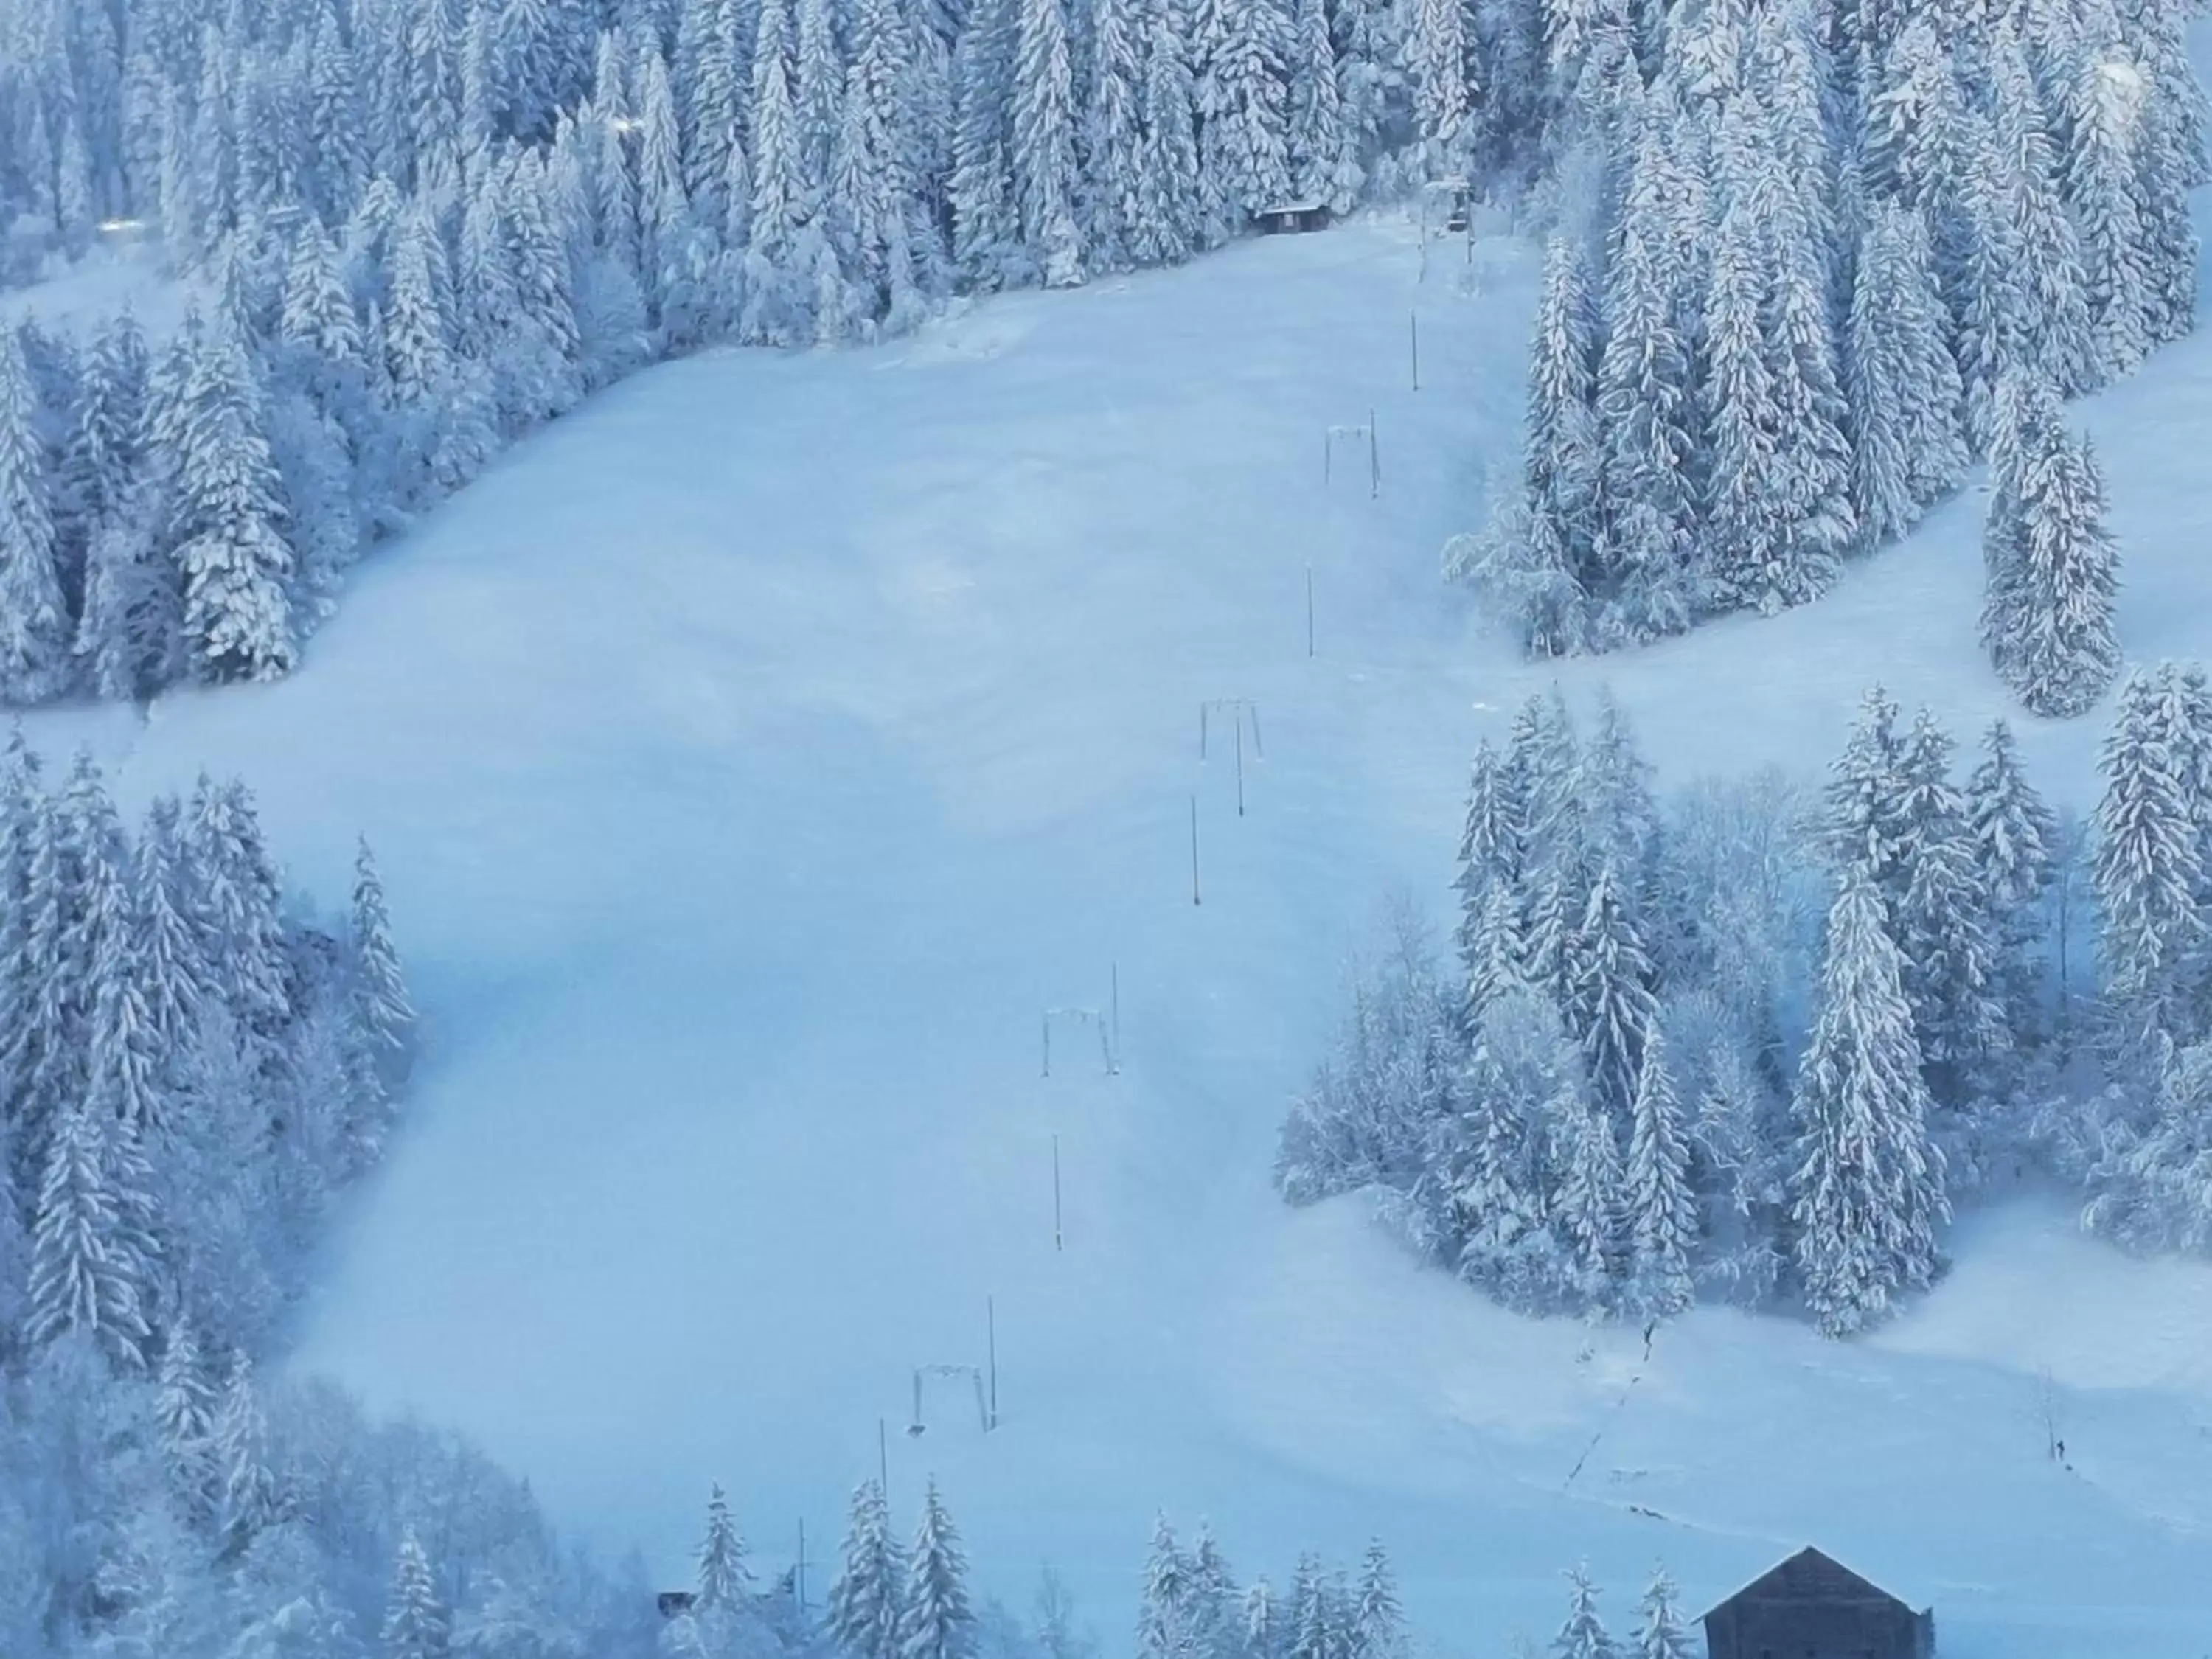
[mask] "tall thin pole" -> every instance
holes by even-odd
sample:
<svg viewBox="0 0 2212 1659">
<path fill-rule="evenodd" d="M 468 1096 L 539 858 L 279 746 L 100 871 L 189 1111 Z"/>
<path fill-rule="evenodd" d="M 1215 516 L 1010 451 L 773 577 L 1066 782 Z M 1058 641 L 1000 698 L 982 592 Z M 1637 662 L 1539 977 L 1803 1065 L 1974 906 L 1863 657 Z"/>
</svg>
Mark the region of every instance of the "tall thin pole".
<svg viewBox="0 0 2212 1659">
<path fill-rule="evenodd" d="M 1061 1251 L 1064 1248 L 1062 1218 L 1060 1146 L 1060 1139 L 1056 1132 L 1051 1138 L 1052 1152 L 1054 1221 L 1055 1251 Z"/>
<path fill-rule="evenodd" d="M 1121 1051 L 1119 1028 L 1118 961 L 1110 963 L 1111 986 L 1110 1018 L 1110 1042 L 1115 1066 L 1117 1070 Z"/>
<path fill-rule="evenodd" d="M 1200 883 L 1197 799 L 1193 795 L 1190 799 L 1191 842 L 1194 906 L 1199 906 L 1202 902 Z"/>
<path fill-rule="evenodd" d="M 1312 659 L 1316 654 L 1315 638 L 1315 606 L 1313 572 L 1311 563 L 1308 562 L 1305 567 L 1305 594 L 1309 658 Z"/>
<path fill-rule="evenodd" d="M 994 1297 L 987 1295 L 987 1346 L 988 1372 L 988 1406 L 989 1426 L 995 1429 L 998 1420 L 998 1410 L 996 1381 Z"/>
<path fill-rule="evenodd" d="M 1409 332 L 1411 345 L 1412 374 L 1412 389 L 1418 392 L 1419 387 L 1418 332 L 1418 313 L 1409 313 Z"/>
<path fill-rule="evenodd" d="M 1240 714 L 1237 723 L 1235 744 L 1237 811 L 1240 818 L 1245 816 L 1242 735 L 1243 721 Z"/>
</svg>

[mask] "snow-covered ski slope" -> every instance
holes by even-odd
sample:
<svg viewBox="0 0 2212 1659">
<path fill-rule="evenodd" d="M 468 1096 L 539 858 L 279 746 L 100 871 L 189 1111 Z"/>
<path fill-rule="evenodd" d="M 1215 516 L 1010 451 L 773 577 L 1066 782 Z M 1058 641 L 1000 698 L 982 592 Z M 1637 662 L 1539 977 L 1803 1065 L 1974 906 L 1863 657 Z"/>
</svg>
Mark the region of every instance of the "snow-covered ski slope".
<svg viewBox="0 0 2212 1659">
<path fill-rule="evenodd" d="M 1391 1545 L 1417 1626 L 1447 1653 L 1495 1653 L 1556 1623 L 1564 1566 L 1587 1558 L 1618 1612 L 1660 1558 L 1701 1603 L 1808 1540 L 1937 1604 L 1947 1656 L 2193 1657 L 2212 1639 L 2212 1268 L 2133 1262 L 2077 1237 L 2064 1210 L 2029 1202 L 1960 1227 L 1954 1277 L 1878 1338 L 1839 1346 L 1793 1324 L 1701 1310 L 1657 1336 L 1516 1321 L 1407 1258 L 1352 1200 L 1295 1213 L 1267 1185 L 1275 1127 L 1339 1015 L 1343 957 L 1396 888 L 1442 911 L 1468 757 L 1550 673 L 1519 665 L 1437 585 L 1437 554 L 1516 426 L 1535 259 L 1504 239 L 1477 243 L 1480 295 L 1456 293 L 1449 244 L 1420 283 L 1412 228 L 1391 220 L 1240 246 L 1183 270 L 994 301 L 886 348 L 829 356 L 708 355 L 641 375 L 532 441 L 365 569 L 291 682 L 31 722 L 46 749 L 93 741 L 129 798 L 185 783 L 200 765 L 247 774 L 295 874 L 334 904 L 360 830 L 377 845 L 425 1023 L 410 1122 L 336 1250 L 299 1362 L 471 1433 L 527 1474 L 562 1522 L 682 1583 L 708 1480 L 728 1482 L 765 1565 L 788 1560 L 801 1516 L 819 1564 L 887 1424 L 893 1504 L 940 1477 L 988 1588 L 1018 1601 L 1049 1560 L 1119 1651 L 1153 1513 L 1213 1522 L 1237 1569 L 1285 1579 L 1297 1551 Z M 1979 497 L 1969 495 L 1814 609 L 1560 672 L 1578 700 L 1609 679 L 1668 781 L 1761 764 L 1823 767 L 1871 678 L 1969 733 L 2002 703 L 1975 647 Z M 2212 653 L 2201 556 L 2212 506 L 2212 338 L 2195 339 L 2091 407 L 2129 559 L 2122 635 L 2136 657 Z M 904 1434 L 915 1365 L 984 1362 L 987 1295 L 994 1298 L 1001 1427 L 983 1436 L 960 1383 L 933 1384 L 924 1436 Z M 2039 778 L 2078 804 L 2090 785 L 2097 720 L 2023 735 Z M 1122 1070 L 1103 1078 L 1093 1035 L 1066 1021 L 1040 1075 L 1043 1010 L 1109 1007 L 1117 966 Z M 1252 699 L 1241 820 L 1225 713 L 1199 762 L 1200 703 Z M 1378 422 L 1380 499 L 1357 452 L 1323 483 L 1325 431 Z M 1066 1248 L 1054 1249 L 1053 1138 L 1058 1137 Z M 1409 388 L 1409 312 L 1419 313 L 1422 389 Z M 2074 1468 L 2045 1457 L 2047 1405 Z M 1192 903 L 1191 799 L 1204 902 Z"/>
</svg>

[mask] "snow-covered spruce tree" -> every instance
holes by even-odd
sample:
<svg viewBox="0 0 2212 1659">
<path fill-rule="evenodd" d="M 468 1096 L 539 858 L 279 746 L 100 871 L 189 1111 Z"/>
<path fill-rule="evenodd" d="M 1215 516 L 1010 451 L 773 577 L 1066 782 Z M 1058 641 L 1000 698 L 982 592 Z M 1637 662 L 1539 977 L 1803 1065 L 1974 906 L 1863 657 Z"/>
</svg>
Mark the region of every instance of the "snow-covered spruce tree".
<svg viewBox="0 0 2212 1659">
<path fill-rule="evenodd" d="M 1705 370 L 1703 413 L 1710 443 L 1705 504 L 1706 576 L 1717 605 L 1772 611 L 1787 603 L 1796 585 L 1786 577 L 1769 487 L 1779 456 L 1779 410 L 1765 333 L 1764 238 L 1750 203 L 1736 197 L 1723 210 L 1712 258 L 1703 321 Z M 1732 102 L 1722 125 L 1723 142 L 1747 146 L 1746 116 Z"/>
<path fill-rule="evenodd" d="M 415 1018 L 390 933 L 381 878 L 365 838 L 359 843 L 353 894 L 351 940 L 354 961 L 354 1016 L 360 1032 L 373 1048 L 392 1054 L 403 1051 Z"/>
<path fill-rule="evenodd" d="M 1644 1047 L 1656 1012 L 1651 964 L 1620 875 L 1609 861 L 1600 867 L 1582 914 L 1565 945 L 1566 1014 L 1570 1030 L 1578 1038 L 1585 1053 L 1595 1105 L 1612 1122 L 1625 1122 L 1633 1101 Z"/>
<path fill-rule="evenodd" d="M 274 1477 L 268 1461 L 267 1425 L 251 1360 L 241 1352 L 234 1354 L 215 1425 L 215 1453 L 217 1468 L 216 1529 L 228 1549 L 241 1549 L 276 1518 L 276 1499 Z"/>
<path fill-rule="evenodd" d="M 1799 1073 L 1792 1109 L 1799 1131 L 1798 1162 L 1790 1181 L 1796 1271 L 1808 1305 L 1825 1334 L 1845 1336 L 1880 1319 L 1898 1293 L 1930 1285 L 1940 1267 L 1935 1232 L 1948 1217 L 1942 1156 L 1927 1134 L 1928 1098 L 1902 978 L 1903 963 L 1879 893 L 1863 868 L 1846 867 L 1830 915 L 1821 966 L 1818 1016 Z"/>
<path fill-rule="evenodd" d="M 1177 0 L 1144 0 L 1143 134 L 1139 196 L 1140 215 L 1133 253 L 1140 264 L 1167 264 L 1186 258 L 1201 244 L 1204 212 L 1195 124 L 1196 98 L 1188 47 L 1182 25 L 1183 11 Z"/>
<path fill-rule="evenodd" d="M 907 1561 L 906 1578 L 897 1626 L 897 1659 L 968 1659 L 975 1650 L 975 1619 L 966 1589 L 967 1563 L 955 1528 L 933 1479 L 926 1487 L 922 1512 Z"/>
<path fill-rule="evenodd" d="M 1525 466 L 1530 562 L 1541 570 L 1555 572 L 1570 598 L 1525 619 L 1531 647 L 1546 654 L 1570 649 L 1580 643 L 1582 598 L 1591 556 L 1601 464 L 1594 401 L 1595 325 L 1583 257 L 1571 239 L 1556 234 L 1548 244 L 1531 362 Z"/>
<path fill-rule="evenodd" d="M 1613 1307 L 1620 1260 L 1623 1187 L 1620 1147 L 1613 1124 L 1605 1114 L 1578 1097 L 1565 1093 L 1553 1103 L 1545 1133 L 1559 1162 L 1559 1182 L 1549 1205 L 1553 1231 L 1566 1270 L 1566 1288 L 1575 1310 L 1589 1316 Z"/>
<path fill-rule="evenodd" d="M 439 1598 L 428 1555 L 411 1527 L 402 1535 L 395 1562 L 392 1584 L 381 1635 L 385 1659 L 443 1659 L 450 1650 L 450 1614 Z"/>
<path fill-rule="evenodd" d="M 218 1469 L 214 1434 L 216 1399 L 203 1371 L 201 1358 L 189 1319 L 180 1315 L 171 1321 L 163 1343 L 155 1401 L 155 1419 L 171 1486 L 186 1521 L 198 1528 L 210 1525 L 216 1513 Z"/>
<path fill-rule="evenodd" d="M 1157 1516 L 1146 1564 L 1136 1634 L 1137 1659 L 1182 1659 L 1192 1651 L 1190 1564 L 1165 1516 Z"/>
<path fill-rule="evenodd" d="M 293 550 L 283 535 L 286 515 L 282 488 L 264 428 L 260 401 L 244 343 L 226 329 L 210 333 L 188 319 L 184 334 L 191 371 L 181 406 L 173 487 L 175 551 L 185 578 L 184 640 L 193 673 L 206 680 L 272 679 L 289 671 L 295 652 L 287 584 L 294 566 Z"/>
<path fill-rule="evenodd" d="M 1586 1567 L 1577 1567 L 1568 1575 L 1571 1589 L 1569 1613 L 1550 1648 L 1554 1659 L 1616 1659 L 1618 1650 L 1606 1629 L 1595 1606 L 1599 1591 L 1591 1580 Z"/>
<path fill-rule="evenodd" d="M 1693 1659 L 1694 1644 L 1682 1618 L 1675 1584 L 1662 1568 L 1654 1572 L 1641 1601 L 1642 1622 L 1635 1646 L 1635 1659 Z"/>
<path fill-rule="evenodd" d="M 36 427 L 36 396 L 18 336 L 13 328 L 0 327 L 0 700 L 21 703 L 40 702 L 58 693 L 67 682 L 68 623 L 58 567 L 50 478 Z"/>
<path fill-rule="evenodd" d="M 1077 124 L 1066 14 L 1062 0 L 1018 0 L 1018 43 L 1014 76 L 1012 156 L 1014 187 L 1024 240 L 1030 257 L 1048 287 L 1063 287 L 1080 283 L 1084 274 L 1084 251 L 1078 216 Z"/>
<path fill-rule="evenodd" d="M 2016 1043 L 2042 1028 L 2042 965 L 2035 955 L 2045 927 L 2039 908 L 2055 876 L 2060 836 L 2057 819 L 2025 775 L 2008 724 L 1994 720 L 1984 736 L 1982 757 L 1967 782 L 1966 807 L 1977 884 L 1987 905 L 1996 953 L 1996 989 Z"/>
<path fill-rule="evenodd" d="M 904 1659 L 901 1645 L 906 1572 L 881 1487 L 871 1480 L 854 1491 L 841 1572 L 831 1587 L 824 1627 L 848 1659 Z"/>
<path fill-rule="evenodd" d="M 1349 211 L 1357 200 L 1364 181 L 1352 133 L 1346 123 L 1340 80 L 1340 70 L 1332 39 L 1328 6 L 1322 0 L 1294 0 L 1290 27 L 1287 144 L 1291 191 L 1297 199 L 1319 204 L 1339 214 Z"/>
<path fill-rule="evenodd" d="M 2203 900 L 2207 877 L 2198 831 L 2199 803 L 2182 763 L 2172 668 L 2136 674 L 2125 683 L 2099 763 L 2106 784 L 2095 816 L 2094 880 L 2102 918 L 2100 957 L 2106 1006 L 2118 1037 L 2130 1048 L 2160 1036 L 2185 1047 L 2198 1035 L 2193 1011 L 2207 927 Z"/>
<path fill-rule="evenodd" d="M 2070 88 L 2066 118 L 2071 141 L 2064 191 L 2080 230 L 2088 298 L 2090 345 L 2095 371 L 2101 380 L 2125 374 L 2139 364 L 2151 345 L 2153 297 L 2148 242 L 2142 220 L 2137 141 L 2144 104 L 2145 78 L 2118 42 L 2098 43 L 2081 53 Z"/>
<path fill-rule="evenodd" d="M 1847 368 L 1853 447 L 1853 501 L 1863 540 L 1875 544 L 1903 534 L 1930 503 L 1958 488 L 1968 461 L 1963 425 L 1963 387 L 1947 339 L 1948 324 L 1923 217 L 1893 203 L 1876 202 L 1860 244 L 1850 317 Z"/>
<path fill-rule="evenodd" d="M 959 282 L 971 292 L 986 293 L 1024 281 L 1029 270 L 1012 179 L 1010 88 L 1018 42 L 1015 0 L 975 0 L 957 44 L 953 69 L 955 115 L 951 166 L 947 188 L 952 229 L 952 258 Z"/>
<path fill-rule="evenodd" d="M 698 1585 L 696 1605 L 706 1609 L 739 1607 L 750 1593 L 751 1576 L 746 1564 L 747 1550 L 732 1516 L 722 1487 L 716 1482 L 710 1490 L 706 1531 L 698 1552 Z"/>
<path fill-rule="evenodd" d="M 1201 1519 L 1190 1553 L 1186 1607 L 1193 1650 L 1201 1653 L 1235 1653 L 1237 1643 L 1239 1595 L 1236 1581 L 1209 1523 Z"/>
<path fill-rule="evenodd" d="M 1989 1085 L 2011 1042 L 1996 986 L 1996 945 L 1990 933 L 1990 897 L 1981 885 L 1965 798 L 1950 780 L 1951 740 L 1928 711 L 1922 711 L 1899 751 L 1899 802 L 1907 884 L 1902 902 L 1893 912 L 1905 964 L 1905 984 L 1931 1097 L 1939 1104 L 1955 1107 Z"/>
<path fill-rule="evenodd" d="M 2019 422 L 2002 437 L 2021 447 L 1992 457 L 1998 488 L 1992 493 L 1984 544 L 1989 582 L 1982 630 L 1996 671 L 2031 713 L 2066 718 L 2084 712 L 2101 696 L 2118 672 L 2119 651 L 2113 630 L 2113 608 L 2118 585 L 2118 549 L 2102 523 L 2106 505 L 2103 477 L 2087 438 L 2069 435 L 2054 419 Z"/>
<path fill-rule="evenodd" d="M 1424 174 L 1442 177 L 1461 161 L 1469 114 L 1469 89 L 1466 72 L 1465 8 L 1453 0 L 1418 0 L 1407 9 L 1405 60 L 1412 85 L 1415 132 L 1420 146 Z"/>
<path fill-rule="evenodd" d="M 1898 708 L 1878 684 L 1867 691 L 1844 751 L 1834 764 L 1826 791 L 1826 838 L 1831 856 L 1841 870 L 1863 872 L 1887 907 L 1900 906 L 1911 876 L 1905 857 L 1908 833 L 1902 806 L 1904 781 L 1899 744 L 1894 728 Z"/>
<path fill-rule="evenodd" d="M 1690 1159 L 1681 1109 L 1676 1096 L 1662 1035 L 1656 1028 L 1647 1036 L 1631 1115 L 1632 1130 L 1624 1189 L 1630 1260 L 1630 1297 L 1638 1308 L 1653 1317 L 1668 1317 L 1687 1308 L 1694 1296 L 1692 1257 L 1698 1242 L 1697 1205 L 1689 1183 Z"/>
<path fill-rule="evenodd" d="M 1091 9 L 1091 82 L 1084 123 L 1082 195 L 1085 206 L 1083 238 L 1091 270 L 1100 272 L 1125 270 L 1133 262 L 1143 212 L 1144 131 L 1140 116 L 1143 91 L 1142 0 L 1099 0 Z"/>
<path fill-rule="evenodd" d="M 1472 767 L 1464 827 L 1457 856 L 1458 873 L 1453 884 L 1460 897 L 1462 921 L 1457 939 L 1464 953 L 1497 887 L 1511 887 L 1520 878 L 1522 854 L 1522 809 L 1516 779 L 1490 741 L 1485 738 L 1479 745 Z"/>
<path fill-rule="evenodd" d="M 77 1103 L 63 1111 L 49 1139 L 46 1179 L 39 1194 L 31 1264 L 28 1316 L 25 1334 L 35 1345 L 79 1334 L 96 1343 L 117 1366 L 133 1371 L 143 1369 L 149 1330 L 145 1316 L 151 1269 L 143 1241 L 132 1237 L 131 1212 L 143 1207 L 143 1197 L 123 1190 L 116 1142 L 131 1131 L 88 1104 Z"/>
<path fill-rule="evenodd" d="M 1631 641 L 1681 630 L 1692 621 L 1700 602 L 1691 576 L 1698 520 L 1691 485 L 1697 443 L 1689 350 L 1682 329 L 1689 280 L 1680 216 L 1683 181 L 1674 148 L 1680 126 L 1669 84 L 1662 82 L 1640 106 L 1627 191 L 1610 253 L 1607 337 L 1597 370 L 1595 404 L 1601 430 L 1601 502 L 1605 518 L 1597 553 L 1613 633 Z"/>
<path fill-rule="evenodd" d="M 1371 1539 L 1362 1560 L 1348 1659 L 1401 1659 L 1407 1647 L 1403 1610 L 1388 1556 L 1380 1540 Z"/>
</svg>

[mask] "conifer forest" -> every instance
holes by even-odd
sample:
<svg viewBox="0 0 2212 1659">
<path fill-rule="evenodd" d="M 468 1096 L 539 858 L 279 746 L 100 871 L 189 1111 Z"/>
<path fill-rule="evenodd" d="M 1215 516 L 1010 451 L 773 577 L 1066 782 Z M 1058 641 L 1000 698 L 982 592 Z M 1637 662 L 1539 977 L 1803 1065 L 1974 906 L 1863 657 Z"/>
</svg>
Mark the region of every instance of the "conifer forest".
<svg viewBox="0 0 2212 1659">
<path fill-rule="evenodd" d="M 0 0 L 0 1659 L 1697 1659 L 1702 1616 L 1809 1543 L 1939 1620 L 1945 1659 L 2202 1659 L 2212 1607 L 2212 338 L 2195 330 L 2212 194 L 2212 27 L 2184 0 Z"/>
</svg>

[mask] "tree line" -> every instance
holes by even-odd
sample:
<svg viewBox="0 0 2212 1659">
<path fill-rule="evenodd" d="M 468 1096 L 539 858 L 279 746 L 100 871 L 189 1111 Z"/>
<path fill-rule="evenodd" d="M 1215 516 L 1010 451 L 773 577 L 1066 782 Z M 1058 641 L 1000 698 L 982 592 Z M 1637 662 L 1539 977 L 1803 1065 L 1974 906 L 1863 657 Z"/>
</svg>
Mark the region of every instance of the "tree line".
<svg viewBox="0 0 2212 1659">
<path fill-rule="evenodd" d="M 1898 538 L 1988 455 L 2013 513 L 2062 524 L 2038 544 L 2058 566 L 2021 582 L 2002 550 L 2021 526 L 1993 515 L 1990 649 L 2000 671 L 2036 712 L 2076 713 L 2111 678 L 2116 657 L 2069 607 L 2109 602 L 2110 547 L 2100 544 L 2102 487 L 2086 449 L 2057 430 L 2057 401 L 2107 383 L 2193 325 L 2197 252 L 2187 192 L 2208 179 L 2203 98 L 2183 43 L 2185 6 L 2098 0 L 1915 9 L 1806 0 L 1679 0 L 1663 7 L 1582 6 L 1551 38 L 1555 65 L 1571 87 L 1562 125 L 1577 158 L 1559 170 L 1559 227 L 1549 242 L 1533 347 L 1523 469 L 1499 488 L 1493 525 L 1447 549 L 1447 567 L 1490 596 L 1537 654 L 1605 650 L 1681 631 L 1708 616 L 1798 605 L 1831 586 L 1845 556 Z M 2051 657 L 2016 644 L 2039 626 L 2062 635 Z M 2048 411 L 2007 422 L 2007 381 L 2012 400 Z"/>
<path fill-rule="evenodd" d="M 2212 1238 L 2212 1191 L 2198 1155 L 2212 1091 L 2212 692 L 2202 671 L 2167 664 L 2128 681 L 2102 755 L 2106 788 L 2089 826 L 2063 823 L 2027 781 L 2008 726 L 1994 723 L 1962 779 L 1950 735 L 1924 710 L 1906 727 L 1886 696 L 1871 692 L 1818 800 L 1773 775 L 1701 787 L 1662 807 L 1618 710 L 1606 699 L 1585 740 L 1556 692 L 1522 708 L 1504 749 L 1478 752 L 1459 857 L 1460 921 L 1449 966 L 1413 935 L 1358 982 L 1345 1034 L 1284 1127 L 1276 1179 L 1293 1203 L 1371 1188 L 1418 1249 L 1516 1310 L 1662 1319 L 1709 1292 L 1752 1305 L 1797 1304 L 1837 1336 L 1869 1324 L 1942 1273 L 1941 1235 L 1955 1200 L 2021 1164 L 2048 1164 L 2086 1189 L 2090 1224 L 2131 1246 L 2202 1248 Z"/>
<path fill-rule="evenodd" d="M 1173 263 L 1226 241 L 1255 210 L 1300 198 L 1341 210 L 1444 170 L 1504 172 L 1533 154 L 1544 105 L 1516 67 L 1537 58 L 1537 0 L 1409 4 L 1389 0 L 323 0 L 304 8 L 243 0 L 204 20 L 184 0 L 35 0 L 0 21 L 0 222 L 36 226 L 39 243 L 80 250 L 100 224 L 144 221 L 212 295 L 173 340 L 149 344 L 126 314 L 78 341 L 27 325 L 0 343 L 0 700 L 146 696 L 176 682 L 271 678 L 289 672 L 356 554 L 475 475 L 498 448 L 654 357 L 723 340 L 781 346 L 870 338 L 909 327 L 953 295 Z"/>
</svg>

